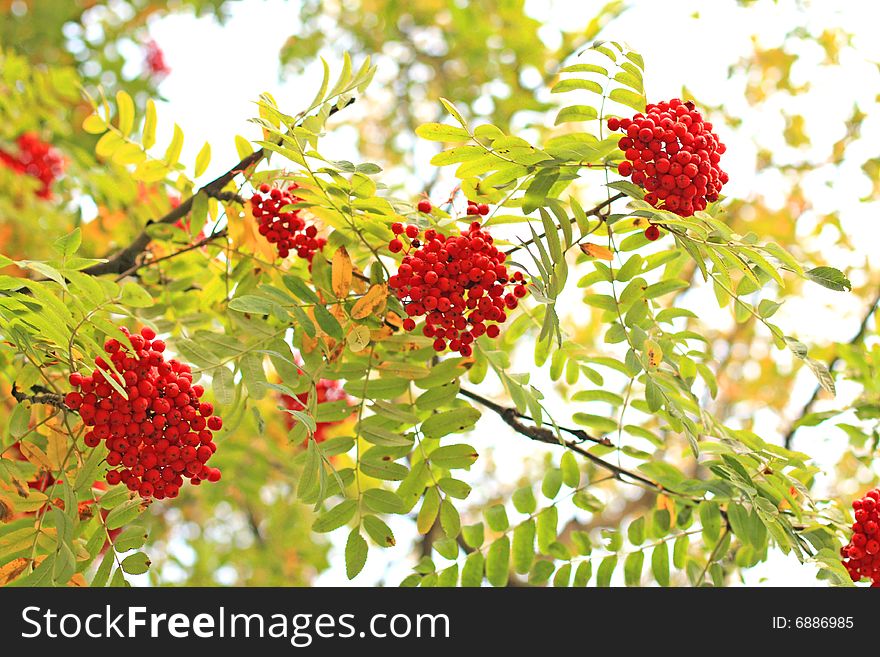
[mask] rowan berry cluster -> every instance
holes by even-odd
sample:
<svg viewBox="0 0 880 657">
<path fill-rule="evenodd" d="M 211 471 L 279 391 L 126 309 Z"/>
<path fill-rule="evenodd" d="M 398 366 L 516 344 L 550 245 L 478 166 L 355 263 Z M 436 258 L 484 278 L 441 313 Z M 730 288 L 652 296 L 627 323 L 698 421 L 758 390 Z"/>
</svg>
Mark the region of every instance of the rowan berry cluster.
<svg viewBox="0 0 880 657">
<path fill-rule="evenodd" d="M 26 174 L 38 179 L 43 184 L 36 192 L 37 197 L 44 199 L 52 198 L 51 189 L 53 183 L 63 173 L 64 165 L 64 158 L 57 150 L 49 144 L 44 142 L 34 133 L 24 133 L 17 140 L 19 152 L 16 156 L 0 149 L 0 162 L 17 173 Z"/>
<path fill-rule="evenodd" d="M 287 190 L 272 188 L 265 182 L 251 198 L 253 216 L 259 221 L 259 231 L 270 243 L 275 244 L 280 258 L 285 258 L 293 251 L 300 257 L 311 262 L 315 253 L 323 248 L 326 243 L 326 239 L 318 237 L 318 231 L 316 225 L 307 225 L 300 215 L 300 211 L 280 211 L 284 206 L 291 205 L 302 200 L 290 192 L 295 186 Z"/>
<path fill-rule="evenodd" d="M 317 404 L 344 400 L 349 402 L 349 397 L 343 389 L 340 381 L 328 379 L 319 379 L 315 386 Z M 287 409 L 299 411 L 305 410 L 310 392 L 306 391 L 293 396 L 285 394 L 281 396 L 282 402 Z M 332 426 L 339 424 L 338 422 L 318 422 L 313 437 L 316 442 L 323 442 L 327 437 L 327 433 Z M 285 412 L 288 431 L 297 424 L 296 416 Z"/>
<path fill-rule="evenodd" d="M 145 63 L 150 73 L 157 76 L 165 76 L 169 74 L 171 70 L 165 60 L 163 52 L 156 42 L 151 40 L 147 45 L 146 50 Z"/>
<path fill-rule="evenodd" d="M 113 373 L 104 357 L 96 357 L 94 370 L 91 374 L 71 373 L 69 384 L 78 390 L 67 394 L 64 401 L 68 407 L 78 411 L 85 425 L 92 428 L 84 435 L 85 445 L 94 448 L 104 441 L 108 450 L 106 462 L 112 468 L 106 475 L 107 484 L 115 485 L 121 482 L 145 498 L 175 498 L 186 477 L 196 486 L 203 480 L 214 482 L 220 480 L 221 471 L 206 464 L 216 450 L 212 432 L 222 429 L 222 419 L 214 414 L 213 404 L 198 402 L 204 393 L 202 385 L 192 385 L 191 367 L 174 359 L 164 360 L 165 345 L 150 327 L 143 327 L 139 334 L 131 334 L 123 327 L 127 343 L 111 338 L 105 342 L 104 348 L 119 374 Z M 110 378 L 126 391 L 127 399 L 109 383 Z"/>
<path fill-rule="evenodd" d="M 631 178 L 632 182 L 646 190 L 645 201 L 656 207 L 660 207 L 682 216 L 691 216 L 696 211 L 705 210 L 708 203 L 716 201 L 722 186 L 728 182 L 728 174 L 719 168 L 720 157 L 727 149 L 712 130 L 712 123 L 705 121 L 692 102 L 673 99 L 656 104 L 648 104 L 644 114 L 638 113 L 631 118 L 610 118 L 607 123 L 611 131 L 623 130 L 627 134 L 617 142 L 627 159 L 618 165 L 620 175 Z"/>
<path fill-rule="evenodd" d="M 850 543 L 841 549 L 841 554 L 844 558 L 844 565 L 854 581 L 858 581 L 863 578 L 871 579 L 874 587 L 880 587 L 880 489 L 874 489 L 852 503 L 856 522 L 852 526 L 853 534 Z"/>
<path fill-rule="evenodd" d="M 527 292 L 522 272 L 509 273 L 505 263 L 507 255 L 493 246 L 493 239 L 476 220 L 458 236 L 448 237 L 431 228 L 422 233 L 417 226 L 394 223 L 392 229 L 396 236 L 389 244 L 389 250 L 395 253 L 406 251 L 397 273 L 389 278 L 389 286 L 403 303 L 408 317 L 403 322 L 403 328 L 410 332 L 416 328 L 414 317 L 425 316 L 422 334 L 434 339 L 433 348 L 439 352 L 449 349 L 467 357 L 472 354 L 474 340 L 484 334 L 495 339 L 500 333 L 499 325 L 507 320 L 506 311 L 514 309 Z M 477 205 L 469 204 L 469 214 L 486 214 Z"/>
</svg>

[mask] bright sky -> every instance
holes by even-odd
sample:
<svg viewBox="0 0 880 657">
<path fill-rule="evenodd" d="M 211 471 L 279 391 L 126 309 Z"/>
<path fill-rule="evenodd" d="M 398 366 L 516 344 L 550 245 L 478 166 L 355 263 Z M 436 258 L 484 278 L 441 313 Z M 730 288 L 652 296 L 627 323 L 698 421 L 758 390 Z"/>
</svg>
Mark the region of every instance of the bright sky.
<svg viewBox="0 0 880 657">
<path fill-rule="evenodd" d="M 278 54 L 284 42 L 297 31 L 297 3 L 280 0 L 245 0 L 231 4 L 232 17 L 224 27 L 209 18 L 176 15 L 151 23 L 151 31 L 173 71 L 159 87 L 168 102 L 160 105 L 160 144 L 169 139 L 172 120 L 181 124 L 186 136 L 182 160 L 192 162 L 205 140 L 211 140 L 212 160 L 204 182 L 226 170 L 237 158 L 233 142 L 235 133 L 257 139 L 257 130 L 246 121 L 257 113 L 253 102 L 262 91 L 270 91 L 284 110 L 294 114 L 319 84 L 320 66 L 312 66 L 302 78 L 279 81 Z M 751 52 L 753 33 L 764 46 L 778 44 L 787 30 L 804 19 L 793 0 L 765 1 L 744 9 L 731 0 L 707 2 L 639 0 L 602 36 L 626 42 L 645 57 L 647 98 L 668 98 L 679 95 L 683 83 L 705 104 L 724 104 L 742 117 L 747 127 L 741 134 L 722 134 L 728 148 L 724 164 L 732 179 L 725 192 L 734 197 L 761 191 L 773 202 L 782 203 L 777 173 L 755 174 L 754 134 L 777 153 L 788 153 L 781 136 L 783 124 L 778 105 L 758 112 L 746 104 L 739 81 L 728 81 L 728 66 Z M 877 4 L 850 0 L 839 2 L 816 2 L 807 19 L 811 27 L 841 24 L 855 34 L 859 55 L 845 57 L 845 74 L 824 72 L 816 66 L 824 57 L 819 49 L 805 49 L 792 72 L 796 82 L 809 80 L 813 90 L 808 96 L 794 100 L 785 110 L 804 114 L 813 145 L 806 155 L 822 157 L 843 134 L 843 124 L 856 101 L 871 115 L 877 89 L 880 48 L 875 33 L 880 11 Z M 854 332 L 862 309 L 858 299 L 811 285 L 809 301 L 790 300 L 775 318 L 786 332 L 797 334 L 804 342 L 823 343 L 833 339 L 847 340 Z M 875 207 L 857 202 L 871 187 L 854 164 L 850 175 L 832 178 L 819 171 L 809 191 L 820 213 L 838 209 L 854 243 L 865 245 L 865 256 L 877 267 Z M 367 568 L 353 583 L 367 585 L 381 580 L 394 585 L 410 572 L 411 562 L 407 550 L 413 529 L 400 518 L 390 524 L 398 537 L 398 547 L 381 553 L 371 550 Z M 529 11 L 552 27 L 585 25 L 603 1 L 529 1 Z M 811 572 L 792 559 L 779 556 L 747 573 L 747 583 L 814 585 Z M 517 477 L 525 459 L 540 451 L 534 445 L 513 438 L 494 454 L 495 478 Z M 809 450 L 822 463 L 832 464 L 845 445 L 842 437 L 807 429 L 800 431 L 798 447 Z M 708 324 L 727 325 L 728 311 L 717 311 L 713 298 L 693 294 L 684 301 Z M 356 160 L 350 131 L 329 132 L 321 151 L 334 158 Z M 876 118 L 866 121 L 856 163 L 877 154 L 870 145 L 880 143 L 880 123 Z M 318 584 L 346 585 L 341 547 L 345 534 L 340 532 L 331 562 L 341 565 L 319 577 Z M 484 417 L 473 439 L 478 447 L 489 444 L 488 436 L 507 436 L 505 427 L 493 418 Z M 793 409 L 812 392 L 814 381 L 804 376 Z M 809 214 L 799 219 L 805 236 L 812 230 L 813 219 Z M 845 268 L 853 263 L 832 251 L 832 264 Z M 770 437 L 781 428 L 774 421 L 758 428 Z M 137 74 L 141 65 L 136 53 L 131 59 L 131 74 Z M 841 385 L 840 397 L 845 398 L 853 392 Z M 325 54 L 336 71 L 339 64 L 331 54 Z M 780 364 L 786 366 L 789 357 L 780 353 Z M 692 17 L 697 10 L 703 18 L 698 23 Z M 534 384 L 552 386 L 538 377 Z M 563 519 L 572 510 L 560 508 Z"/>
</svg>

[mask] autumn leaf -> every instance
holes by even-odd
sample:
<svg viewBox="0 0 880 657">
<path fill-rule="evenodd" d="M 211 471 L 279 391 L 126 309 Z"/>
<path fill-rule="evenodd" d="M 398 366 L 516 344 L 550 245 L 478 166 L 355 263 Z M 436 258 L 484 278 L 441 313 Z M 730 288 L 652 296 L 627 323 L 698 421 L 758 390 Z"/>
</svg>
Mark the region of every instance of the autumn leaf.
<svg viewBox="0 0 880 657">
<path fill-rule="evenodd" d="M 52 464 L 48 456 L 38 447 L 32 443 L 24 441 L 22 441 L 19 446 L 22 453 L 29 462 L 45 470 L 50 471 L 52 470 Z"/>
<path fill-rule="evenodd" d="M 278 256 L 272 244 L 256 232 L 255 227 L 257 223 L 252 213 L 252 203 L 248 200 L 244 205 L 244 215 L 239 217 L 239 212 L 231 205 L 225 206 L 227 215 L 229 219 L 229 235 L 233 247 L 244 251 L 251 252 L 269 262 L 274 262 Z"/>
<path fill-rule="evenodd" d="M 611 261 L 613 258 L 613 252 L 607 248 L 602 246 L 590 243 L 585 243 L 580 245 L 580 248 L 583 253 L 591 257 L 603 260 Z"/>
<path fill-rule="evenodd" d="M 646 356 L 649 364 L 652 369 L 656 369 L 660 364 L 663 357 L 663 353 L 661 348 L 654 340 L 649 339 L 645 341 L 644 350 Z"/>
<path fill-rule="evenodd" d="M 347 296 L 351 288 L 353 276 L 353 268 L 351 260 L 345 247 L 341 247 L 333 254 L 332 265 L 332 289 L 337 298 L 341 299 Z"/>
<path fill-rule="evenodd" d="M 352 308 L 351 315 L 354 319 L 364 319 L 384 306 L 386 300 L 388 295 L 388 289 L 387 284 L 374 284 L 367 292 L 367 293 L 356 302 Z"/>
<path fill-rule="evenodd" d="M 0 586 L 4 586 L 18 577 L 26 570 L 29 560 L 23 557 L 18 557 L 0 567 Z"/>
</svg>

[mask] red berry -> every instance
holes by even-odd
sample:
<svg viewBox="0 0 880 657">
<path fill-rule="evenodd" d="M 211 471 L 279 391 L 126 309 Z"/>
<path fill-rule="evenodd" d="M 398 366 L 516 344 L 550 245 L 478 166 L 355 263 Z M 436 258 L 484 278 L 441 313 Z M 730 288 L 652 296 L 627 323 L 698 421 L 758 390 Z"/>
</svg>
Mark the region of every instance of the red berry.
<svg viewBox="0 0 880 657">
<path fill-rule="evenodd" d="M 398 239 L 394 239 L 389 242 L 389 250 L 393 253 L 397 253 L 403 250 L 403 243 Z"/>
<path fill-rule="evenodd" d="M 427 199 L 423 199 L 418 202 L 418 208 L 419 212 L 426 213 L 430 213 L 432 209 L 431 203 Z"/>
<path fill-rule="evenodd" d="M 650 241 L 656 241 L 660 236 L 660 231 L 658 227 L 654 225 L 650 225 L 645 231 L 645 237 Z"/>
<path fill-rule="evenodd" d="M 419 234 L 419 230 L 417 226 L 412 225 L 408 225 L 405 230 L 407 237 L 412 239 L 416 238 Z"/>
</svg>

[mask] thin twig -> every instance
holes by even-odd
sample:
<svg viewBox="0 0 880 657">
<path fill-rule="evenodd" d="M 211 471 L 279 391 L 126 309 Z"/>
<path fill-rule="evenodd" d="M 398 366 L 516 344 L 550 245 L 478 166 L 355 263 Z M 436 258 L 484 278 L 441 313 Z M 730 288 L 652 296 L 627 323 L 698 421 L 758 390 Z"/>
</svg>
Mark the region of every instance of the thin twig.
<svg viewBox="0 0 880 657">
<path fill-rule="evenodd" d="M 799 427 L 799 423 L 811 410 L 818 398 L 822 387 L 818 384 L 814 389 L 810 397 L 802 407 L 797 417 L 792 423 L 784 437 L 783 443 L 786 448 L 790 448 L 795 434 Z M 870 319 L 880 304 L 880 289 L 879 287 L 872 301 L 863 316 L 856 334 L 849 340 L 848 344 L 853 345 L 861 342 L 865 336 Z M 841 359 L 839 352 L 831 359 L 827 365 L 829 373 L 833 374 L 833 370 Z"/>
</svg>

